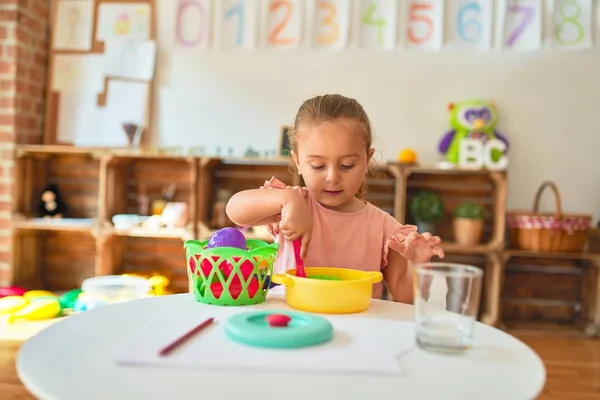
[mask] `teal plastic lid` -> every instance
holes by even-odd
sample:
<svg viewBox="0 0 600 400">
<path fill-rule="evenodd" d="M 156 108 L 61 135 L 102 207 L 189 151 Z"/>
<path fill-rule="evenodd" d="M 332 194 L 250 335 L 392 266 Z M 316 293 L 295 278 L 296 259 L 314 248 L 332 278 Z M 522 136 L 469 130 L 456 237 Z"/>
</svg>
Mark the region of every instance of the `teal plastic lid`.
<svg viewBox="0 0 600 400">
<path fill-rule="evenodd" d="M 333 337 L 333 327 L 327 319 L 316 315 L 286 311 L 272 311 L 256 311 L 237 314 L 229 318 L 225 325 L 225 332 L 228 338 L 237 342 L 248 345 L 271 348 L 297 348 L 317 345 L 330 341 Z M 274 320 L 280 321 L 288 319 L 287 326 L 272 326 Z"/>
</svg>

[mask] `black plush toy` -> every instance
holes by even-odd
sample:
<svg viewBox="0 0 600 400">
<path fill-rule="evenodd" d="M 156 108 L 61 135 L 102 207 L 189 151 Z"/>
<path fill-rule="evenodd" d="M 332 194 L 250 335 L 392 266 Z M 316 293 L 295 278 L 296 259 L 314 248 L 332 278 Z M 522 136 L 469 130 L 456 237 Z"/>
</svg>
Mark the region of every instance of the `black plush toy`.
<svg viewBox="0 0 600 400">
<path fill-rule="evenodd" d="M 64 215 L 67 209 L 66 205 L 63 200 L 56 184 L 50 184 L 45 188 L 40 197 L 40 201 L 38 207 L 38 212 L 42 217 L 51 218 L 62 218 Z"/>
</svg>

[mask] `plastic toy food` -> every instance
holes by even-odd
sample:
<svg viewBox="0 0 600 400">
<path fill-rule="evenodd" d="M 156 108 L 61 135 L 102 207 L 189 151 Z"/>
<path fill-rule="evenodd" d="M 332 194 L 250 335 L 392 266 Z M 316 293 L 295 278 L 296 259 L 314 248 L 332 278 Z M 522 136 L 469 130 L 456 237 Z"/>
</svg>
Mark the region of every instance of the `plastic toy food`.
<svg viewBox="0 0 600 400">
<path fill-rule="evenodd" d="M 244 250 L 246 249 L 246 241 L 245 237 L 242 232 L 235 228 L 227 227 L 229 228 L 224 228 L 217 231 L 211 236 L 207 244 L 207 248 L 224 247 L 233 247 L 238 248 Z"/>
<path fill-rule="evenodd" d="M 26 291 L 26 290 L 20 287 L 14 286 L 11 286 L 7 287 L 0 287 L 0 298 L 6 297 L 9 296 L 22 296 Z"/>
<path fill-rule="evenodd" d="M 33 320 L 42 320 L 54 318 L 61 313 L 61 308 L 57 298 L 41 298 L 28 304 L 24 307 L 16 311 L 9 315 L 8 323 L 11 323 L 18 319 Z"/>
</svg>

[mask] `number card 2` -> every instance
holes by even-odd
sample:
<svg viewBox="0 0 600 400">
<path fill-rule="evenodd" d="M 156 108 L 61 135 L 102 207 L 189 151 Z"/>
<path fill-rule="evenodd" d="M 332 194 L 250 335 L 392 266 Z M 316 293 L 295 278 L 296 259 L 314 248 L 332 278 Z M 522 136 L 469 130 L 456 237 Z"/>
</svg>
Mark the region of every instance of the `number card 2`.
<svg viewBox="0 0 600 400">
<path fill-rule="evenodd" d="M 207 49 L 209 41 L 211 16 L 211 0 L 179 0 L 176 11 L 175 38 L 177 46 L 194 48 Z"/>
<path fill-rule="evenodd" d="M 456 49 L 465 49 L 486 51 L 490 49 L 492 40 L 493 16 L 493 0 L 455 0 L 450 3 L 449 18 L 449 47 Z"/>
<path fill-rule="evenodd" d="M 378 49 L 393 50 L 396 44 L 398 5 L 397 0 L 361 0 L 359 11 L 359 47 L 365 49 Z"/>
<path fill-rule="evenodd" d="M 256 0 L 220 0 L 222 5 L 221 40 L 221 46 L 225 49 L 240 49 L 249 50 L 254 49 L 256 44 L 257 28 L 257 16 L 258 4 Z"/>
<path fill-rule="evenodd" d="M 347 45 L 350 22 L 351 0 L 316 0 L 314 12 L 312 41 L 314 47 L 319 48 L 341 50 Z"/>
<path fill-rule="evenodd" d="M 506 5 L 504 13 L 503 36 L 503 48 L 507 50 L 522 51 L 531 51 L 540 50 L 542 43 L 542 7 L 541 0 L 506 0 Z"/>
<path fill-rule="evenodd" d="M 553 23 L 553 33 L 552 37 L 553 47 L 559 50 L 579 50 L 592 48 L 593 42 L 593 22 L 593 7 L 592 0 L 554 0 Z"/>
<path fill-rule="evenodd" d="M 272 48 L 288 49 L 299 47 L 301 41 L 303 18 L 303 4 L 305 0 L 269 0 L 268 4 L 267 25 L 268 30 L 267 35 L 268 46 Z"/>
<path fill-rule="evenodd" d="M 409 48 L 422 50 L 435 51 L 441 50 L 443 43 L 444 0 L 410 0 L 408 3 L 408 20 L 406 30 L 406 37 Z"/>
</svg>

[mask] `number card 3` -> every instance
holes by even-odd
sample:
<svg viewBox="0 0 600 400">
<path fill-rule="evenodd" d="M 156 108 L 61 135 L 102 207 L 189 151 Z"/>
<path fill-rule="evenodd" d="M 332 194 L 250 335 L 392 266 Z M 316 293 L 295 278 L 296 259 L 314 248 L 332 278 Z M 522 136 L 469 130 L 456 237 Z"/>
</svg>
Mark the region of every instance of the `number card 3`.
<svg viewBox="0 0 600 400">
<path fill-rule="evenodd" d="M 204 49 L 208 48 L 210 30 L 211 14 L 211 0 L 179 0 L 176 12 L 175 37 L 178 46 Z"/>
<path fill-rule="evenodd" d="M 553 23 L 553 47 L 559 50 L 579 50 L 592 48 L 593 42 L 593 27 L 593 7 L 592 0 L 554 0 Z"/>
<path fill-rule="evenodd" d="M 450 31 L 449 44 L 449 48 L 459 49 L 480 50 L 482 51 L 489 50 L 491 46 L 493 22 L 493 0 L 455 0 L 450 2 L 449 19 L 449 33 Z"/>
<path fill-rule="evenodd" d="M 258 4 L 257 0 L 221 0 L 222 9 L 221 10 L 222 15 L 221 30 L 221 46 L 225 49 L 239 49 L 250 50 L 255 48 L 257 32 L 257 16 Z"/>
<path fill-rule="evenodd" d="M 268 5 L 267 23 L 268 35 L 267 39 L 269 47 L 283 49 L 298 48 L 301 42 L 303 18 L 303 7 L 305 0 L 269 0 Z"/>
<path fill-rule="evenodd" d="M 319 48 L 340 50 L 344 48 L 347 43 L 350 23 L 351 0 L 316 0 L 314 12 L 312 41 L 314 47 Z"/>
<path fill-rule="evenodd" d="M 408 4 L 408 20 L 406 30 L 406 36 L 408 47 L 414 49 L 433 51 L 437 51 L 441 50 L 443 43 L 444 0 L 410 0 Z"/>
<path fill-rule="evenodd" d="M 360 17 L 359 26 L 359 47 L 365 49 L 378 49 L 393 50 L 396 44 L 398 5 L 397 0 L 360 0 L 359 17 Z"/>
<path fill-rule="evenodd" d="M 507 50 L 524 51 L 533 51 L 541 49 L 542 39 L 542 5 L 541 0 L 506 0 L 506 5 L 504 14 L 503 35 L 503 48 Z"/>
</svg>

